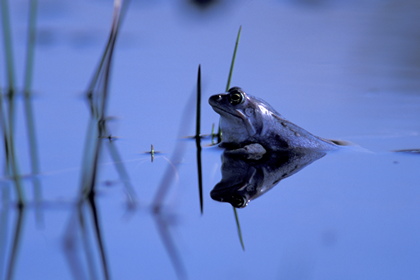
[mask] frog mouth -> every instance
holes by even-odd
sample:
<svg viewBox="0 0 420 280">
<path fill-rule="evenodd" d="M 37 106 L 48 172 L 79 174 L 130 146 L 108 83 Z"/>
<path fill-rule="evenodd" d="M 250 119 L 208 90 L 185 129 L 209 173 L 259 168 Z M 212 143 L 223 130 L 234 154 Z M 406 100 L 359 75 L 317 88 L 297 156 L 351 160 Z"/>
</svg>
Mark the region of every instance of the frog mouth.
<svg viewBox="0 0 420 280">
<path fill-rule="evenodd" d="M 239 115 L 223 109 L 222 108 L 215 105 L 212 105 L 213 110 L 220 114 L 221 115 L 227 115 L 225 114 L 232 116 L 237 117 L 235 118 L 243 119 L 243 115 L 239 112 L 237 111 L 235 112 L 240 114 Z"/>
<path fill-rule="evenodd" d="M 236 114 L 233 113 L 223 109 L 215 105 L 212 105 L 213 110 L 220 114 L 221 116 L 225 116 L 227 115 L 232 116 L 237 118 L 243 122 L 245 126 L 248 131 L 249 135 L 253 135 L 257 133 L 257 131 L 254 125 L 246 116 L 246 115 L 239 110 L 235 110 L 235 112 Z"/>
</svg>

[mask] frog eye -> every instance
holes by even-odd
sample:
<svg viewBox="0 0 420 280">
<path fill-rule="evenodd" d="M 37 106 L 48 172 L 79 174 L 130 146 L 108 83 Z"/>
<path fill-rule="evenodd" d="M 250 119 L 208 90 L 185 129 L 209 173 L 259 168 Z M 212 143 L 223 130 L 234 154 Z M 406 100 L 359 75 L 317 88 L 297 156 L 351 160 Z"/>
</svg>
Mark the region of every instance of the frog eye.
<svg viewBox="0 0 420 280">
<path fill-rule="evenodd" d="M 243 208 L 247 206 L 249 201 L 244 197 L 243 197 L 238 194 L 232 196 L 230 201 L 229 201 L 233 207 L 238 208 Z"/>
<path fill-rule="evenodd" d="M 233 105 L 237 105 L 243 103 L 245 99 L 244 93 L 238 88 L 233 88 L 229 90 L 229 94 L 228 99 L 229 97 L 229 102 Z"/>
</svg>

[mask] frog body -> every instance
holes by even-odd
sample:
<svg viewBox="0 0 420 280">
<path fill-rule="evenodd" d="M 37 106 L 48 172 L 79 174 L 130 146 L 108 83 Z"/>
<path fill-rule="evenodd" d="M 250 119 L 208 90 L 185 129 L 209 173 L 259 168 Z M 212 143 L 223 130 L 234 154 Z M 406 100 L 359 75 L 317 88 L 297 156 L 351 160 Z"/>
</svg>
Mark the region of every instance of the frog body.
<svg viewBox="0 0 420 280">
<path fill-rule="evenodd" d="M 316 136 L 286 119 L 266 102 L 262 100 L 247 94 L 240 87 L 233 87 L 225 94 L 220 94 L 214 95 L 209 98 L 209 103 L 212 107 L 220 116 L 220 126 L 222 133 L 222 139 L 221 146 L 231 150 L 238 150 L 242 153 L 246 154 L 248 150 L 253 151 L 261 155 L 268 151 L 310 150 L 325 151 L 334 150 L 338 148 L 337 142 Z M 243 148 L 249 145 L 253 145 L 252 149 Z M 261 145 L 256 149 L 255 145 Z"/>
</svg>

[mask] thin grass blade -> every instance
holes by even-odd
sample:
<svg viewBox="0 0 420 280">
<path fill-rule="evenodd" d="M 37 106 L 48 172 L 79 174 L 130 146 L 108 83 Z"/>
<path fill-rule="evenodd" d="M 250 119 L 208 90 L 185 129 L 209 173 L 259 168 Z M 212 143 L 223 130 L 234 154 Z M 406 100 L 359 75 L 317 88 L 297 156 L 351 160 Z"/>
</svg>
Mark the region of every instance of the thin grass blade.
<svg viewBox="0 0 420 280">
<path fill-rule="evenodd" d="M 237 51 L 240 39 L 241 31 L 242 27 L 240 26 L 238 31 L 237 38 L 236 38 L 234 50 L 231 63 L 229 72 L 228 77 L 227 83 L 225 91 L 227 92 L 228 91 L 230 87 L 231 81 L 232 76 L 235 62 L 236 58 Z M 219 125 L 217 136 L 218 143 L 220 143 L 222 139 L 222 132 Z"/>
<path fill-rule="evenodd" d="M 99 64 L 92 80 L 88 88 L 87 92 L 92 114 L 87 135 L 85 146 L 85 150 L 83 162 L 82 187 L 82 200 L 94 194 L 94 187 L 96 184 L 96 179 L 98 172 L 98 167 L 99 157 L 101 153 L 103 139 L 107 137 L 106 118 L 106 110 L 108 99 L 108 95 L 112 60 L 119 28 L 122 20 L 122 12 L 125 6 L 123 0 L 116 0 L 114 3 L 114 9 L 110 35 Z"/>
<path fill-rule="evenodd" d="M 242 232 L 238 215 L 237 210 L 235 207 L 232 207 L 233 209 L 236 223 L 238 235 L 241 246 L 244 251 L 245 251 L 245 246 L 244 244 Z"/>
<path fill-rule="evenodd" d="M 234 50 L 230 67 L 228 79 L 226 87 L 226 91 L 228 91 L 229 90 L 232 76 L 237 52 L 240 39 L 241 31 L 242 27 L 240 25 L 238 32 L 235 44 Z M 237 228 L 238 234 L 242 249 L 245 250 L 241 228 L 238 215 L 237 210 L 236 208 L 232 206 L 234 213 Z M 220 142 L 221 140 L 222 132 L 219 125 L 218 134 L 218 141 Z"/>
<path fill-rule="evenodd" d="M 36 25 L 38 1 L 36 0 L 31 0 L 30 4 L 28 20 L 28 31 L 26 55 L 24 79 L 24 108 L 26 127 L 28 133 L 29 157 L 31 172 L 34 175 L 31 181 L 33 185 L 36 205 L 36 216 L 39 224 L 41 222 L 41 213 L 40 206 L 42 198 L 41 183 L 37 175 L 40 173 L 38 148 L 35 125 L 34 112 L 32 104 L 31 93 L 34 65 L 36 34 Z"/>
<path fill-rule="evenodd" d="M 195 135 L 197 154 L 197 163 L 198 185 L 199 191 L 200 211 L 202 215 L 203 213 L 203 206 L 204 202 L 203 198 L 203 194 L 202 171 L 202 162 L 201 153 L 202 149 L 201 144 L 201 127 L 200 129 L 201 123 L 201 66 L 200 64 L 198 68 L 197 83 L 197 93 L 196 116 L 196 135 Z"/>
<path fill-rule="evenodd" d="M 1 0 L 0 5 L 1 21 L 3 29 L 3 36 L 6 66 L 7 90 L 7 105 L 8 113 L 3 108 L 3 99 L 1 96 L 0 113 L 2 118 L 1 122 L 5 147 L 6 163 L 7 167 L 6 172 L 6 176 L 12 178 L 17 194 L 19 207 L 23 205 L 25 200 L 18 164 L 14 140 L 15 116 L 16 105 L 15 103 L 16 91 L 14 61 L 11 32 L 11 27 L 9 15 L 9 6 L 7 0 Z"/>
<path fill-rule="evenodd" d="M 88 205 L 90 209 L 93 221 L 94 232 L 100 255 L 102 271 L 104 276 L 104 279 L 106 280 L 110 279 L 109 269 L 106 255 L 104 243 L 100 226 L 99 221 L 98 212 L 96 206 L 95 199 L 94 195 L 88 199 Z"/>
<path fill-rule="evenodd" d="M 232 76 L 235 62 L 236 58 L 237 51 L 239 43 L 241 33 L 241 29 L 242 27 L 240 25 L 238 32 L 235 44 L 234 50 L 230 67 L 227 84 L 226 87 L 226 91 L 228 91 L 229 90 Z"/>
<path fill-rule="evenodd" d="M 9 259 L 7 266 L 6 278 L 4 279 L 13 279 L 15 271 L 16 264 L 20 246 L 23 229 L 23 223 L 25 215 L 26 210 L 24 206 L 20 205 L 17 209 L 17 215 L 14 233 L 12 234 L 13 238 L 10 256 Z"/>
</svg>

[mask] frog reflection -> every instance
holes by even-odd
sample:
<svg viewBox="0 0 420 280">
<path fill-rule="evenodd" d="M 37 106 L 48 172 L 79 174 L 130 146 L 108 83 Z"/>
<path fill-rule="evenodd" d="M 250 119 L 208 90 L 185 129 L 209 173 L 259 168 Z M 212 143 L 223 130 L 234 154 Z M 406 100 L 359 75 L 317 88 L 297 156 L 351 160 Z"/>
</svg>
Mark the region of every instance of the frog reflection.
<svg viewBox="0 0 420 280">
<path fill-rule="evenodd" d="M 251 158 L 257 159 L 269 151 L 306 150 L 328 151 L 337 149 L 339 142 L 318 137 L 291 122 L 287 120 L 267 103 L 262 100 L 247 94 L 240 87 L 234 87 L 229 90 L 227 94 L 220 94 L 214 95 L 209 98 L 209 103 L 212 107 L 220 116 L 220 127 L 222 131 L 222 139 L 221 146 L 226 148 L 232 152 L 239 154 L 246 154 Z"/>
<path fill-rule="evenodd" d="M 222 177 L 221 181 L 214 187 L 210 194 L 212 198 L 217 201 L 226 202 L 237 208 L 242 208 L 247 206 L 249 202 L 263 194 L 272 188 L 282 180 L 296 173 L 306 166 L 323 157 L 325 152 L 309 151 L 304 152 L 290 151 L 288 152 L 279 152 L 267 154 L 260 160 L 250 160 L 242 156 L 224 152 L 222 155 L 222 168 L 221 166 Z"/>
</svg>

